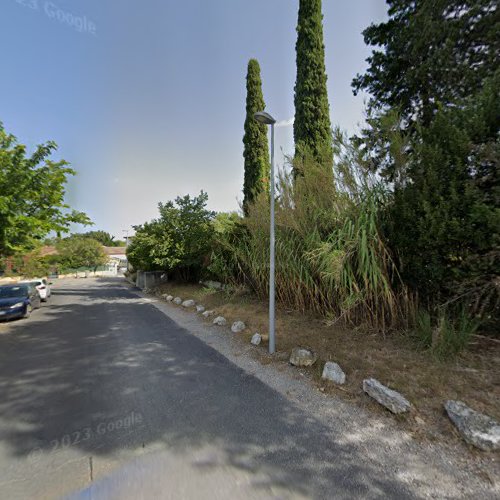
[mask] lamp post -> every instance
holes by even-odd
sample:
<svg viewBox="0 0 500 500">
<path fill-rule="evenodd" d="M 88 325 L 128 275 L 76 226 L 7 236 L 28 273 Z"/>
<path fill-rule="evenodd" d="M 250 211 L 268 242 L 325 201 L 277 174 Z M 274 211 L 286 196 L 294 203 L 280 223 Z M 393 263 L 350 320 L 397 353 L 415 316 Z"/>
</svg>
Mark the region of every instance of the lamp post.
<svg viewBox="0 0 500 500">
<path fill-rule="evenodd" d="M 255 113 L 254 118 L 261 123 L 267 125 L 271 125 L 271 168 L 270 185 L 271 189 L 270 196 L 270 265 L 269 288 L 269 353 L 272 354 L 275 352 L 275 203 L 274 160 L 274 128 L 276 121 L 270 114 L 263 111 Z"/>
<path fill-rule="evenodd" d="M 128 247 L 128 242 L 129 244 L 128 237 L 129 231 L 127 228 L 126 230 L 122 230 L 123 233 L 125 233 L 126 241 L 126 247 Z"/>
</svg>

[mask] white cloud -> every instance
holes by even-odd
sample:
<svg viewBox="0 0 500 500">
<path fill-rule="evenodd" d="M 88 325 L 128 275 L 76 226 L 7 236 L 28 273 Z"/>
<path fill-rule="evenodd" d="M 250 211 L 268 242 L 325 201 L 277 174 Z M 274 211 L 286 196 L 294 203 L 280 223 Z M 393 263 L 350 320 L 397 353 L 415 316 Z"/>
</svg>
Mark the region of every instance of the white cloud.
<svg viewBox="0 0 500 500">
<path fill-rule="evenodd" d="M 278 121 L 275 126 L 280 128 L 284 128 L 292 126 L 294 123 L 294 119 L 293 117 L 286 120 Z"/>
</svg>

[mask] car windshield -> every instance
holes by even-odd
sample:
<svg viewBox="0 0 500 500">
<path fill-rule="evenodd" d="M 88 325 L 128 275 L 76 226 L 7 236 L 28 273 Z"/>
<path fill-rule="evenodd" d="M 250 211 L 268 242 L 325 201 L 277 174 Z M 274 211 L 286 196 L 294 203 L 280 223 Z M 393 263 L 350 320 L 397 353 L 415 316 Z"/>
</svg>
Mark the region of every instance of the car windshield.
<svg viewBox="0 0 500 500">
<path fill-rule="evenodd" d="M 28 286 L 5 286 L 0 288 L 0 298 L 7 298 L 26 297 L 28 294 Z"/>
</svg>

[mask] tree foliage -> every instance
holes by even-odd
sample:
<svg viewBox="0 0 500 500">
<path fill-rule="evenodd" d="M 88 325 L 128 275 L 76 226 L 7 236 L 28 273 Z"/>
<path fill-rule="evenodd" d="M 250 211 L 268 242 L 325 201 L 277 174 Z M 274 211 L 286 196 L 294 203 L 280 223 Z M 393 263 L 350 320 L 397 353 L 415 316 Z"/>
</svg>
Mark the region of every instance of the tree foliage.
<svg viewBox="0 0 500 500">
<path fill-rule="evenodd" d="M 258 194 L 268 189 L 269 185 L 270 170 L 269 149 L 267 137 L 267 126 L 258 122 L 254 118 L 255 113 L 265 109 L 259 63 L 256 59 L 251 59 L 248 64 L 248 68 L 246 84 L 247 91 L 246 106 L 246 117 L 244 127 L 245 132 L 243 137 L 244 149 L 244 184 L 243 191 L 244 195 L 243 208 L 247 215 L 249 205 L 253 202 Z"/>
<path fill-rule="evenodd" d="M 108 259 L 102 247 L 102 244 L 94 239 L 78 237 L 70 237 L 60 240 L 57 244 L 57 250 L 59 255 L 58 260 L 61 265 L 69 269 L 88 268 L 96 268 L 107 263 Z"/>
<path fill-rule="evenodd" d="M 296 154 L 299 158 L 311 153 L 317 161 L 329 169 L 332 167 L 331 127 L 327 89 L 327 78 L 325 66 L 325 50 L 323 36 L 323 21 L 321 0 L 300 0 L 298 18 L 296 50 L 297 75 L 295 87 L 295 110 L 294 135 Z"/>
<path fill-rule="evenodd" d="M 480 89 L 485 78 L 490 77 L 500 62 L 500 21 L 498 3 L 493 0 L 388 0 L 388 21 L 368 27 L 363 33 L 366 44 L 378 47 L 368 59 L 369 67 L 364 75 L 358 75 L 353 82 L 355 92 L 365 90 L 371 95 L 369 107 L 379 110 L 396 107 L 408 124 L 419 122 L 426 126 L 430 123 L 440 104 L 447 105 L 475 93 Z"/>
<path fill-rule="evenodd" d="M 371 96 L 368 102 L 368 125 L 363 131 L 359 143 L 363 145 L 373 168 L 379 171 L 391 181 L 395 181 L 396 169 L 393 153 L 394 143 L 385 131 L 394 139 L 393 128 L 395 124 L 394 116 L 398 115 L 397 126 L 409 136 L 415 135 L 417 126 L 428 126 L 441 106 L 452 106 L 481 89 L 485 79 L 492 76 L 500 61 L 500 20 L 497 2 L 490 0 L 388 0 L 388 21 L 370 26 L 363 32 L 366 44 L 376 47 L 367 61 L 369 65 L 367 71 L 353 80 L 353 92 L 366 91 Z"/>
<path fill-rule="evenodd" d="M 134 227 L 136 234 L 127 249 L 128 260 L 136 270 L 164 270 L 186 279 L 196 278 L 199 274 L 205 259 L 209 257 L 213 234 L 212 220 L 216 214 L 206 209 L 208 198 L 207 194 L 202 191 L 199 196 L 192 198 L 188 195 L 176 198 L 175 202 L 159 203 L 159 209 L 160 217 L 142 225 Z"/>
<path fill-rule="evenodd" d="M 100 242 L 102 245 L 111 247 L 118 246 L 125 246 L 125 242 L 119 240 L 115 240 L 115 237 L 109 233 L 101 230 L 95 231 L 88 231 L 88 232 L 75 235 L 76 237 L 87 238 L 93 239 Z"/>
<path fill-rule="evenodd" d="M 428 127 L 420 127 L 412 145 L 412 153 L 408 157 L 405 173 L 406 183 L 395 188 L 394 204 L 391 209 L 389 236 L 401 259 L 403 277 L 426 298 L 469 296 L 469 305 L 475 304 L 476 312 L 486 310 L 490 312 L 500 304 L 500 295 L 497 284 L 500 265 L 500 148 L 499 130 L 500 126 L 500 70 L 494 77 L 486 80 L 482 90 L 453 108 L 440 107 Z"/>
<path fill-rule="evenodd" d="M 19 143 L 13 135 L 7 133 L 0 123 L 0 257 L 12 255 L 17 252 L 30 250 L 50 232 L 67 232 L 71 223 L 90 224 L 90 219 L 83 213 L 72 210 L 64 201 L 67 178 L 75 173 L 64 160 L 55 162 L 50 159 L 51 154 L 57 149 L 55 142 L 48 142 L 37 147 L 33 154 L 27 155 L 26 146 Z"/>
</svg>

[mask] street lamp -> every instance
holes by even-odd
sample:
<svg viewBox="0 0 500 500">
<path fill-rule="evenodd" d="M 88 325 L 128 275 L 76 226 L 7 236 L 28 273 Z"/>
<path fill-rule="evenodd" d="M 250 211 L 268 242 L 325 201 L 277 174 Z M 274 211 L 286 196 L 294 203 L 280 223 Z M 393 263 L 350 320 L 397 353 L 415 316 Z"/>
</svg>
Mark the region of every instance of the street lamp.
<svg viewBox="0 0 500 500">
<path fill-rule="evenodd" d="M 270 265 L 269 288 L 269 353 L 272 354 L 275 352 L 275 203 L 274 160 L 274 128 L 276 121 L 270 114 L 263 111 L 255 113 L 254 118 L 259 122 L 266 125 L 271 125 L 271 169 L 270 184 L 271 188 L 270 201 Z"/>
</svg>

